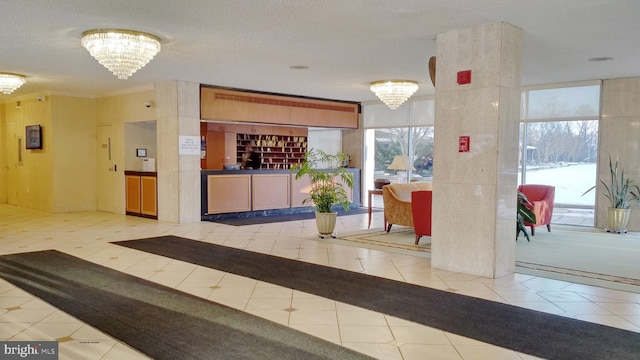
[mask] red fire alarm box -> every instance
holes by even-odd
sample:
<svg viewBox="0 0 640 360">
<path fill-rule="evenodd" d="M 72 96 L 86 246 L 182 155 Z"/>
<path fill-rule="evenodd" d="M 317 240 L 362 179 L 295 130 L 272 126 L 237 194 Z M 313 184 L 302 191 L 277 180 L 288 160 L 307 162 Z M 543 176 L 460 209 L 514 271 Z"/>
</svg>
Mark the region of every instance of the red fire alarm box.
<svg viewBox="0 0 640 360">
<path fill-rule="evenodd" d="M 460 136 L 459 139 L 459 152 L 469 152 L 470 146 L 470 136 Z"/>
<path fill-rule="evenodd" d="M 470 84 L 471 82 L 471 70 L 466 70 L 464 71 L 459 71 L 457 74 L 457 83 L 460 85 L 466 84 Z"/>
</svg>

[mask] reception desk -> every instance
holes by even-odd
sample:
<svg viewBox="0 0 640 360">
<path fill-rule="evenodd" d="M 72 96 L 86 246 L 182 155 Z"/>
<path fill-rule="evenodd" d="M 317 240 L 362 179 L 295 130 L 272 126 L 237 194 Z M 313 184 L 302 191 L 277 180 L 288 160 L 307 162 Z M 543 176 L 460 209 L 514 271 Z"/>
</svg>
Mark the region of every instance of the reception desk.
<svg viewBox="0 0 640 360">
<path fill-rule="evenodd" d="M 309 211 L 310 203 L 302 204 L 303 200 L 307 198 L 311 186 L 308 175 L 295 180 L 295 173 L 288 170 L 202 170 L 201 175 L 202 188 L 201 201 L 202 206 L 201 211 L 203 220 L 208 220 L 213 216 L 222 216 L 226 214 L 238 216 L 239 214 L 250 215 L 256 212 L 282 214 Z M 356 206 L 361 206 L 360 193 L 360 170 L 355 168 L 348 169 L 354 176 L 354 189 L 345 188 L 352 204 Z"/>
</svg>

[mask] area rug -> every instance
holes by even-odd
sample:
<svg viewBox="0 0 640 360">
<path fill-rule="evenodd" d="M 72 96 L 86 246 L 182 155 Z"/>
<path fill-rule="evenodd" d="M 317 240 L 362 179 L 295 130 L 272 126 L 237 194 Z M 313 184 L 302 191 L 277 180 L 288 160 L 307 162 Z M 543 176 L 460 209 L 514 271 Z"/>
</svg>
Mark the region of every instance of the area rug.
<svg viewBox="0 0 640 360">
<path fill-rule="evenodd" d="M 516 266 L 519 273 L 536 275 L 607 287 L 617 288 L 617 284 L 640 287 L 640 266 L 636 265 L 640 256 L 640 233 L 620 234 L 608 233 L 598 229 L 569 226 L 554 226 L 552 232 L 539 230 L 529 243 L 521 236 L 516 245 Z M 423 236 L 418 245 L 414 245 L 415 234 L 412 228 L 399 227 L 387 233 L 381 228 L 363 230 L 349 233 L 339 234 L 334 242 L 345 245 L 358 246 L 379 250 L 430 256 L 431 248 L 431 237 Z M 638 292 L 637 288 L 627 287 L 623 289 Z"/>
<path fill-rule="evenodd" d="M 427 236 L 421 237 L 418 245 L 415 245 L 415 233 L 413 228 L 407 228 L 393 229 L 388 233 L 380 228 L 347 233 L 342 234 L 338 234 L 336 239 L 346 245 L 359 246 L 364 246 L 370 248 L 384 250 L 399 250 L 426 253 L 430 253 L 431 249 L 431 238 Z"/>
<path fill-rule="evenodd" d="M 107 334 L 135 348 L 154 359 L 371 359 L 367 356 L 276 323 L 166 287 L 144 280 L 56 251 L 52 250 L 0 256 L 0 277 Z M 60 358 L 72 357 L 63 353 Z"/>
<path fill-rule="evenodd" d="M 640 267 L 637 262 L 640 257 L 640 234 L 636 233 L 622 234 L 608 233 L 600 229 L 563 226 L 552 227 L 551 233 L 541 229 L 532 237 L 530 243 L 521 238 L 517 243 L 516 253 L 517 267 L 524 271 L 528 269 L 545 271 L 546 272 L 609 282 L 640 286 Z"/>
<path fill-rule="evenodd" d="M 467 296 L 363 274 L 232 248 L 171 236 L 115 242 L 119 245 L 239 275 L 309 293 L 404 319 L 484 342 L 543 358 L 567 359 L 638 359 L 640 355 L 640 334 L 629 331 Z"/>
</svg>

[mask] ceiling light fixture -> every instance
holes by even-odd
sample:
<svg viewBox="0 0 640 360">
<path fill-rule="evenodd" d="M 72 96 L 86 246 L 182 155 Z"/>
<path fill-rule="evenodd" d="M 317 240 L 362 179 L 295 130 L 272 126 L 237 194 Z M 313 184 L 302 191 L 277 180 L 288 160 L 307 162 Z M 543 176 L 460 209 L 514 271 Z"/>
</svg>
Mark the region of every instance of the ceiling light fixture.
<svg viewBox="0 0 640 360">
<path fill-rule="evenodd" d="M 161 49 L 160 39 L 154 35 L 142 32 L 130 30 L 112 29 L 98 29 L 94 30 L 85 31 L 82 35 L 81 43 L 98 62 L 104 66 L 120 79 L 126 79 L 149 62 Z"/>
<path fill-rule="evenodd" d="M 384 103 L 391 109 L 396 109 L 401 105 L 414 93 L 418 90 L 418 82 L 410 80 L 381 80 L 372 82 L 370 88 L 377 96 Z"/>
<path fill-rule="evenodd" d="M 27 82 L 24 75 L 17 74 L 11 73 L 6 73 L 2 72 L 0 75 L 0 92 L 6 95 L 9 95 L 24 84 Z"/>
</svg>

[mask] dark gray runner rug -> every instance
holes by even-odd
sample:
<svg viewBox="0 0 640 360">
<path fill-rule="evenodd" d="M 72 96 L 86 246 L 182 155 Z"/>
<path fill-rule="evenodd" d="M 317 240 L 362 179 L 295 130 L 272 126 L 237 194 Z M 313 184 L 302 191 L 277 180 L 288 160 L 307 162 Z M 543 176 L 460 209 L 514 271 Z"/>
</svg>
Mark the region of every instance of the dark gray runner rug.
<svg viewBox="0 0 640 360">
<path fill-rule="evenodd" d="M 364 355 L 340 346 L 243 312 L 110 269 L 83 260 L 54 250 L 0 256 L 0 277 L 90 325 L 156 359 L 371 359 Z"/>
<path fill-rule="evenodd" d="M 550 359 L 635 359 L 640 359 L 640 334 L 634 332 L 490 301 L 353 272 L 262 254 L 171 236 L 116 242 L 119 245 L 148 252 L 298 290 L 383 313 L 527 354 Z"/>
</svg>

